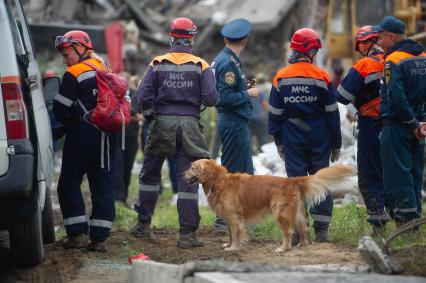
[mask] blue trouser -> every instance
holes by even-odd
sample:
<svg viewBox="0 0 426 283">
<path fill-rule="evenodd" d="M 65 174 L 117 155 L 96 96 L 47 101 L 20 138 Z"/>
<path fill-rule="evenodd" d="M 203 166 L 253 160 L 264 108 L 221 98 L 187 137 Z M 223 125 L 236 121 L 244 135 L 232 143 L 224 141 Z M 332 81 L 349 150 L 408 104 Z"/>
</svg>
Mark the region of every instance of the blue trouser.
<svg viewBox="0 0 426 283">
<path fill-rule="evenodd" d="M 288 177 L 292 177 L 312 175 L 322 168 L 329 166 L 330 153 L 329 142 L 329 138 L 323 134 L 327 131 L 325 125 L 322 121 L 315 123 L 310 131 L 304 131 L 294 124 L 288 121 L 284 121 L 283 130 L 284 135 L 283 139 L 284 143 L 285 166 Z M 333 201 L 332 197 L 329 193 L 324 201 L 310 208 L 310 214 L 314 221 L 314 227 L 315 231 L 327 230 L 332 217 Z"/>
<path fill-rule="evenodd" d="M 182 136 L 181 131 L 178 131 L 176 137 L 176 153 L 174 156 L 176 163 L 176 168 L 178 184 L 178 194 L 177 207 L 180 227 L 179 234 L 185 234 L 189 232 L 194 232 L 198 229 L 200 218 L 198 207 L 198 184 L 189 184 L 184 177 L 184 172 L 190 168 L 191 162 L 197 159 L 189 156 L 184 152 L 182 145 Z M 166 158 L 164 155 L 157 155 L 145 154 L 142 169 L 139 178 L 139 199 L 135 205 L 135 209 L 138 213 L 139 220 L 144 223 L 150 223 L 158 200 L 160 190 L 161 178 L 161 169 Z"/>
<path fill-rule="evenodd" d="M 133 165 L 135 160 L 138 148 L 138 141 L 137 136 L 132 136 L 130 137 L 126 136 L 125 141 L 125 150 L 123 150 L 121 145 L 122 141 L 122 136 L 117 134 L 117 140 L 118 144 L 115 159 L 115 178 L 114 182 L 115 190 L 115 200 L 121 201 L 125 203 L 128 197 L 128 192 L 131 180 L 132 172 Z"/>
<path fill-rule="evenodd" d="M 241 118 L 219 112 L 218 125 L 219 134 L 222 142 L 222 150 L 221 161 L 222 165 L 226 167 L 229 172 L 242 172 L 250 174 L 254 173 L 252 157 L 250 137 L 249 122 Z"/>
<path fill-rule="evenodd" d="M 250 129 L 251 137 L 256 137 L 257 141 L 257 149 L 260 153 L 261 149 L 261 148 L 264 144 L 268 143 L 268 134 L 267 129 L 268 127 L 266 121 L 264 117 L 260 117 L 253 119 L 253 117 L 250 121 Z"/>
<path fill-rule="evenodd" d="M 168 155 L 167 159 L 169 170 L 169 177 L 171 185 L 171 188 L 174 194 L 178 193 L 178 183 L 176 171 L 176 162 L 173 157 L 169 156 Z M 144 145 L 145 145 L 148 134 L 149 122 L 145 122 L 143 125 L 141 139 L 142 137 L 142 152 L 144 149 Z M 161 184 L 160 185 L 160 195 L 162 192 L 163 188 Z"/>
<path fill-rule="evenodd" d="M 418 141 L 410 130 L 401 124 L 392 124 L 383 126 L 380 136 L 383 170 L 383 177 L 385 192 L 385 205 L 392 218 L 398 221 L 408 221 L 420 217 L 422 212 L 421 193 L 423 182 L 424 154 L 424 140 Z"/>
<path fill-rule="evenodd" d="M 359 116 L 358 121 L 359 130 L 357 154 L 358 180 L 358 185 L 361 192 L 367 209 L 368 221 L 371 225 L 380 226 L 385 225 L 389 219 L 389 215 L 384 211 L 384 192 L 382 170 L 382 161 L 380 149 L 380 141 L 379 136 L 381 127 L 374 124 L 377 124 L 373 118 Z"/>
<path fill-rule="evenodd" d="M 63 151 L 61 173 L 58 184 L 58 195 L 67 235 L 71 237 L 86 233 L 89 229 L 85 209 L 85 204 L 80 187 L 84 175 L 87 174 L 91 194 L 92 208 L 92 214 L 90 217 L 90 229 L 89 233 L 90 237 L 93 241 L 104 241 L 108 236 L 115 216 L 114 197 L 114 179 L 113 170 L 114 158 L 116 150 L 116 138 L 113 136 L 108 137 L 109 141 L 105 141 L 104 146 L 104 160 L 105 168 L 101 168 L 101 144 L 102 136 L 100 131 L 88 124 L 80 122 L 70 124 L 67 130 Z M 109 145 L 109 163 L 108 160 L 108 143 Z M 110 165 L 110 170 L 108 170 L 108 162 Z"/>
</svg>

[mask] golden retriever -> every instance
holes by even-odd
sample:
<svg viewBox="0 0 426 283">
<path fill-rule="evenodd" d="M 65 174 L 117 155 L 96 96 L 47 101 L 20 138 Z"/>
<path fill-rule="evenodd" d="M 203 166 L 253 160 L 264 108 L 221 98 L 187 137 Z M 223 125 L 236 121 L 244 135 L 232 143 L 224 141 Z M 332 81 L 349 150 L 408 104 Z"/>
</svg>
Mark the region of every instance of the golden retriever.
<svg viewBox="0 0 426 283">
<path fill-rule="evenodd" d="M 222 218 L 228 223 L 229 231 L 229 243 L 224 245 L 225 250 L 238 250 L 241 246 L 241 242 L 245 237 L 245 223 L 255 221 L 271 213 L 283 234 L 282 245 L 274 251 L 283 252 L 290 250 L 292 246 L 291 241 L 295 228 L 299 234 L 303 246 L 308 244 L 306 219 L 306 208 L 305 203 L 309 207 L 324 200 L 328 192 L 336 191 L 338 185 L 344 182 L 347 177 L 354 175 L 354 168 L 350 166 L 340 165 L 325 168 L 318 171 L 315 175 L 289 178 L 273 176 L 268 176 L 228 173 L 225 167 L 219 165 L 213 160 L 202 159 L 192 162 L 191 168 L 185 172 L 185 178 L 191 183 L 200 182 L 207 197 L 209 204 L 217 215 Z"/>
</svg>

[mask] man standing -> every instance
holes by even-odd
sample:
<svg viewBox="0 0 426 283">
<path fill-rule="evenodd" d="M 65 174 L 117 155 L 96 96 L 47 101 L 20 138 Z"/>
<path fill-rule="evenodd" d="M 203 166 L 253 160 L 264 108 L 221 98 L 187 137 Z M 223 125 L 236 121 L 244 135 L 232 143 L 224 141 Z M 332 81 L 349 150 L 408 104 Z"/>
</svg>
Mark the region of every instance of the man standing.
<svg viewBox="0 0 426 283">
<path fill-rule="evenodd" d="M 367 209 L 368 221 L 373 227 L 373 232 L 379 231 L 386 223 L 389 219 L 389 215 L 384 211 L 384 191 L 382 175 L 382 162 L 380 150 L 380 143 L 379 136 L 381 128 L 378 122 L 379 116 L 380 99 L 379 95 L 380 85 L 380 79 L 384 64 L 384 53 L 377 45 L 378 33 L 372 30 L 372 26 L 364 26 L 355 34 L 355 50 L 361 54 L 363 58 L 357 61 L 352 67 L 337 89 L 337 101 L 346 105 L 352 103 L 358 111 L 358 125 L 359 129 L 357 153 L 358 181 L 358 185 L 363 197 Z"/>
<path fill-rule="evenodd" d="M 424 140 L 421 136 L 419 130 L 423 124 L 426 98 L 426 55 L 422 46 L 405 37 L 405 23 L 394 17 L 387 15 L 375 29 L 379 32 L 378 44 L 383 48 L 386 54 L 383 81 L 380 93 L 380 114 L 383 126 L 380 136 L 383 170 L 383 179 L 385 191 L 385 204 L 392 218 L 398 227 L 409 221 L 420 217 L 422 211 L 421 194 L 423 179 L 424 157 Z"/>
<path fill-rule="evenodd" d="M 197 29 L 193 22 L 187 18 L 177 18 L 172 22 L 170 27 L 171 45 L 170 52 L 164 55 L 155 57 L 152 61 L 138 90 L 142 113 L 149 123 L 148 133 L 143 164 L 140 175 L 139 198 L 135 208 L 138 213 L 138 224 L 132 229 L 132 234 L 137 237 L 149 238 L 151 219 L 158 199 L 161 180 L 161 169 L 166 157 L 170 155 L 175 157 L 178 180 L 178 195 L 177 206 L 180 226 L 177 247 L 185 249 L 204 245 L 196 237 L 195 232 L 198 228 L 200 220 L 198 208 L 198 184 L 189 184 L 184 177 L 184 172 L 190 168 L 192 161 L 202 158 L 209 158 L 209 152 L 203 135 L 200 129 L 199 122 L 201 104 L 211 106 L 215 105 L 217 95 L 214 74 L 212 70 L 204 60 L 191 54 L 194 43 L 193 38 Z"/>
<path fill-rule="evenodd" d="M 289 61 L 290 65 L 278 71 L 274 79 L 269 101 L 269 133 L 274 136 L 278 151 L 285 164 L 288 177 L 312 175 L 322 168 L 329 166 L 329 162 L 338 160 L 341 144 L 341 134 L 339 113 L 333 88 L 328 74 L 320 68 L 314 65 L 315 56 L 322 45 L 319 35 L 313 30 L 308 28 L 303 28 L 296 31 L 291 40 L 290 47 L 292 51 Z M 324 201 L 309 210 L 314 221 L 315 240 L 321 242 L 328 242 L 328 227 L 331 220 L 333 204 L 332 196 L 328 195 Z"/>
<path fill-rule="evenodd" d="M 56 49 L 62 54 L 64 64 L 68 67 L 63 77 L 61 87 L 53 103 L 53 109 L 55 117 L 65 128 L 65 140 L 63 150 L 61 173 L 58 184 L 58 196 L 68 239 L 63 244 L 63 248 L 86 248 L 86 235 L 88 231 L 91 241 L 87 247 L 90 251 L 106 252 L 106 242 L 115 216 L 113 171 L 116 141 L 116 137 L 102 132 L 85 117 L 86 110 L 91 110 L 95 108 L 97 101 L 97 95 L 98 88 L 96 78 L 96 71 L 84 63 L 89 63 L 101 69 L 107 69 L 102 59 L 94 53 L 92 42 L 87 33 L 77 30 L 72 30 L 61 36 L 56 37 L 55 44 Z M 80 185 L 85 174 L 87 174 L 92 200 L 92 213 L 89 224 L 86 216 L 84 199 L 81 192 Z M 112 166 L 102 166 L 107 163 Z"/>
<path fill-rule="evenodd" d="M 246 79 L 242 70 L 242 64 L 239 56 L 246 46 L 251 26 L 250 22 L 245 19 L 236 19 L 224 25 L 221 31 L 221 33 L 224 38 L 225 48 L 217 55 L 212 64 L 212 67 L 215 71 L 218 95 L 218 100 L 216 106 L 218 113 L 218 117 L 217 126 L 222 145 L 221 164 L 226 167 L 228 171 L 233 173 L 237 172 L 254 173 L 251 148 L 249 123 L 252 113 L 252 104 L 250 98 L 259 96 L 259 90 L 256 86 L 248 89 Z M 226 229 L 226 224 L 218 218 L 214 226 L 219 229 Z"/>
</svg>

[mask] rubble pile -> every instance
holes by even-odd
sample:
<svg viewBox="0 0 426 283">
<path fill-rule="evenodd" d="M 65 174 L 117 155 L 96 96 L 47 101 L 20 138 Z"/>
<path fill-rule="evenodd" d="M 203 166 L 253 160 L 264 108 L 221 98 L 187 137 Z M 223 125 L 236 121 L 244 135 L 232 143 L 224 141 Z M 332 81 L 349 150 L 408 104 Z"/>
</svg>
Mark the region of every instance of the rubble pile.
<svg viewBox="0 0 426 283">
<path fill-rule="evenodd" d="M 52 40 L 55 35 L 62 34 L 71 29 L 80 29 L 88 32 L 94 42 L 95 50 L 100 53 L 107 53 L 104 32 L 106 27 L 115 21 L 120 21 L 124 30 L 124 39 L 123 56 L 127 50 L 139 50 L 147 62 L 155 55 L 167 51 L 169 40 L 167 33 L 171 19 L 178 17 L 188 17 L 194 20 L 200 30 L 196 38 L 195 53 L 211 62 L 214 57 L 223 47 L 223 40 L 219 33 L 221 26 L 232 19 L 244 17 L 251 21 L 253 28 L 247 48 L 242 56 L 246 72 L 254 74 L 260 72 L 270 75 L 285 64 L 287 42 L 295 30 L 306 24 L 316 24 L 314 19 L 323 17 L 326 10 L 318 8 L 327 5 L 315 0 L 287 1 L 266 0 L 262 1 L 250 0 L 236 0 L 232 1 L 220 0 L 164 0 L 160 1 L 146 0 L 81 0 L 71 1 L 49 0 L 23 0 L 24 5 L 30 24 L 37 52 L 49 56 L 53 48 Z M 310 2 L 317 3 L 317 9 L 305 9 L 312 6 Z M 302 22 L 302 19 L 310 19 L 309 23 Z"/>
</svg>

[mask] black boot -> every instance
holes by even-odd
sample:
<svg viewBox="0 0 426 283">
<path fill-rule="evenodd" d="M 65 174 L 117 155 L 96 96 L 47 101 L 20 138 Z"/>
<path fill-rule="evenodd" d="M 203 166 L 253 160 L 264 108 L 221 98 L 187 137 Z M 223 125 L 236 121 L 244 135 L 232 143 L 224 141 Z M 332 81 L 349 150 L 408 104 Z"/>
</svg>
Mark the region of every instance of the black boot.
<svg viewBox="0 0 426 283">
<path fill-rule="evenodd" d="M 87 244 L 87 236 L 83 234 L 81 234 L 73 237 L 69 237 L 63 242 L 62 243 L 63 248 L 66 249 L 79 249 L 86 248 Z"/>
<path fill-rule="evenodd" d="M 328 230 L 318 230 L 320 231 L 315 231 L 315 241 L 318 242 L 330 242 L 328 236 Z"/>
<path fill-rule="evenodd" d="M 138 238 L 150 239 L 151 238 L 151 234 L 150 223 L 146 223 L 139 221 L 138 222 L 133 228 L 132 227 L 131 234 L 134 236 Z"/>
<path fill-rule="evenodd" d="M 228 226 L 226 222 L 222 219 L 217 217 L 214 224 L 214 230 L 218 232 L 228 232 Z"/>
<path fill-rule="evenodd" d="M 87 245 L 87 249 L 88 251 L 101 252 L 107 252 L 107 248 L 106 243 L 105 241 L 92 241 Z"/>
<path fill-rule="evenodd" d="M 198 240 L 194 232 L 189 232 L 185 234 L 181 234 L 179 237 L 179 239 L 177 242 L 177 247 L 183 249 L 185 249 L 197 247 L 203 247 L 204 245 L 204 243 Z"/>
</svg>

